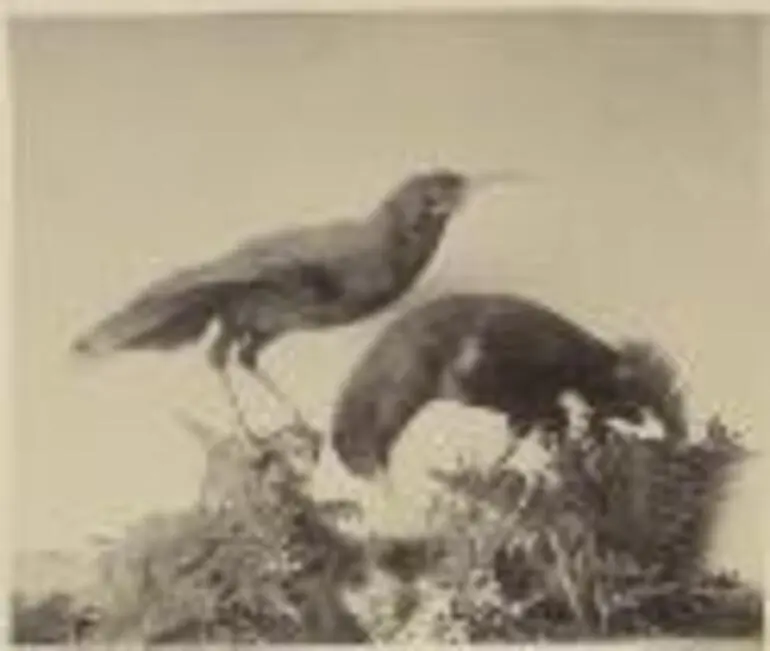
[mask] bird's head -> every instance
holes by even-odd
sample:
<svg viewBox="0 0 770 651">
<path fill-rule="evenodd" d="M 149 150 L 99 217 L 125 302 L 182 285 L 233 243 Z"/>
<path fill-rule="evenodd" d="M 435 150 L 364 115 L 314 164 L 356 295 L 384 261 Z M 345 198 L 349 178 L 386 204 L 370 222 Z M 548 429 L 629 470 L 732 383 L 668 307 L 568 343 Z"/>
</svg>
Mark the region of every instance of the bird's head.
<svg viewBox="0 0 770 651">
<path fill-rule="evenodd" d="M 415 209 L 428 219 L 445 219 L 461 206 L 466 197 L 470 179 L 466 175 L 447 169 L 440 169 L 427 173 L 414 175 L 404 183 L 402 191 L 405 202 L 413 202 Z"/>
<path fill-rule="evenodd" d="M 430 171 L 414 174 L 402 181 L 391 193 L 384 203 L 384 210 L 379 212 L 396 225 L 403 237 L 411 238 L 415 235 L 420 236 L 424 233 L 440 231 L 448 220 L 462 205 L 471 193 L 492 185 L 521 180 L 525 176 L 515 172 L 497 171 L 472 175 L 463 173 L 446 168 L 438 168 Z"/>
<path fill-rule="evenodd" d="M 667 438 L 676 442 L 687 437 L 687 423 L 683 392 L 673 360 L 658 346 L 649 342 L 639 341 L 626 341 L 619 347 L 619 361 L 614 370 L 613 379 L 620 402 L 637 412 L 636 421 L 641 418 L 640 408 L 648 408 L 662 423 L 666 429 Z"/>
<path fill-rule="evenodd" d="M 400 228 L 416 231 L 442 224 L 461 206 L 467 195 L 468 178 L 461 173 L 446 169 L 438 169 L 430 172 L 415 174 L 402 181 L 391 193 L 385 203 L 388 216 L 396 222 Z"/>
</svg>

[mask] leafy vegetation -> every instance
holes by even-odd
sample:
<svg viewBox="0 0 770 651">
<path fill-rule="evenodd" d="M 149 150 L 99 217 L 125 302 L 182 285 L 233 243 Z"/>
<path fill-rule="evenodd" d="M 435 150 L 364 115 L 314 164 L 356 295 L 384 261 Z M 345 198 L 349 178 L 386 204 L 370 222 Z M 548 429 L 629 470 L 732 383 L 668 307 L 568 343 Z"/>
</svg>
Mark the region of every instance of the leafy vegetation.
<svg viewBox="0 0 770 651">
<path fill-rule="evenodd" d="M 306 482 L 317 461 L 322 435 L 295 424 L 265 437 L 223 436 L 190 422 L 190 429 L 207 444 L 207 466 L 197 505 L 185 511 L 153 515 L 127 531 L 100 558 L 99 579 L 92 593 L 74 598 L 57 594 L 33 604 L 16 597 L 14 628 L 16 642 L 54 642 L 80 636 L 94 642 L 390 642 L 468 643 L 652 635 L 757 636 L 762 628 L 762 596 L 733 576 L 711 570 L 704 562 L 718 507 L 747 452 L 737 435 L 715 417 L 698 440 L 666 441 L 626 436 L 602 425 L 602 431 L 564 432 L 559 445 L 549 449 L 544 465 L 525 468 L 502 462 L 486 472 L 470 466 L 435 477 L 445 485 L 434 505 L 432 535 L 421 539 L 352 538 L 336 526 L 341 509 L 350 515 L 350 504 L 320 504 L 307 494 Z M 94 625 L 78 631 L 76 624 L 84 620 L 83 603 L 88 605 Z M 672 409 L 678 409 L 682 398 L 672 391 Z"/>
</svg>

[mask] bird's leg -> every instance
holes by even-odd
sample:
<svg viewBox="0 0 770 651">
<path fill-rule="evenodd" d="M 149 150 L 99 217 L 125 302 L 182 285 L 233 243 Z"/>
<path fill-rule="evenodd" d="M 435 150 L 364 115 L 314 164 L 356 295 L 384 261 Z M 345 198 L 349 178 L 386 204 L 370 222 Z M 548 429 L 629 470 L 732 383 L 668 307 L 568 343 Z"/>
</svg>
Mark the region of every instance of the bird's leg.
<svg viewBox="0 0 770 651">
<path fill-rule="evenodd" d="M 248 435 L 251 431 L 245 416 L 245 413 L 238 399 L 233 383 L 232 379 L 226 368 L 221 369 L 216 369 L 228 399 L 229 404 L 235 415 L 236 423 L 237 427 L 244 435 Z"/>
<path fill-rule="evenodd" d="M 209 362 L 217 374 L 222 384 L 229 404 L 235 415 L 236 423 L 239 430 L 243 433 L 248 433 L 250 430 L 246 420 L 244 411 L 240 404 L 231 378 L 227 370 L 228 353 L 233 342 L 232 337 L 224 327 L 209 349 L 208 354 L 208 358 Z"/>
<path fill-rule="evenodd" d="M 308 426 L 308 423 L 297 406 L 266 372 L 260 368 L 257 362 L 257 357 L 260 346 L 260 338 L 253 333 L 249 332 L 244 335 L 239 342 L 238 360 L 243 367 L 256 377 L 257 380 L 277 399 L 291 409 L 295 422 Z"/>
</svg>

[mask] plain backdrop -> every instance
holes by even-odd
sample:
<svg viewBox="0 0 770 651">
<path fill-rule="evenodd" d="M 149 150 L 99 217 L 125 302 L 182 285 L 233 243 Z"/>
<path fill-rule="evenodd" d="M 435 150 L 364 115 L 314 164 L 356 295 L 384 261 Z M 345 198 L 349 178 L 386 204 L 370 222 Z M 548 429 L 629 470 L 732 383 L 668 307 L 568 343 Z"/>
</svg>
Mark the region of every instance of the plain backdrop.
<svg viewBox="0 0 770 651">
<path fill-rule="evenodd" d="M 521 168 L 537 178 L 529 184 L 476 196 L 452 223 L 439 254 L 409 300 L 416 301 L 449 289 L 513 291 L 543 299 L 606 337 L 650 336 L 677 358 L 688 384 L 696 423 L 718 411 L 757 447 L 770 422 L 759 377 L 766 329 L 759 296 L 765 238 L 759 201 L 759 45 L 757 25 L 749 18 L 533 15 L 482 17 L 226 17 L 16 22 L 10 28 L 15 184 L 15 323 L 14 532 L 18 548 L 78 547 L 94 532 L 112 532 L 152 509 L 181 506 L 195 497 L 203 456 L 177 421 L 179 409 L 226 428 L 230 420 L 220 388 L 199 354 L 127 355 L 97 365 L 77 363 L 67 353 L 72 338 L 159 274 L 224 251 L 244 236 L 287 226 L 366 214 L 394 184 L 416 169 L 439 164 L 470 170 Z M 335 392 L 361 350 L 395 311 L 335 331 L 290 336 L 268 350 L 263 363 L 319 426 L 325 429 Z M 756 577 L 760 569 L 761 473 L 750 466 L 726 506 L 715 549 L 717 559 Z M 429 465 L 453 446 L 434 419 L 427 428 L 412 428 L 399 458 Z M 244 379 L 252 420 L 269 427 L 287 414 Z"/>
</svg>

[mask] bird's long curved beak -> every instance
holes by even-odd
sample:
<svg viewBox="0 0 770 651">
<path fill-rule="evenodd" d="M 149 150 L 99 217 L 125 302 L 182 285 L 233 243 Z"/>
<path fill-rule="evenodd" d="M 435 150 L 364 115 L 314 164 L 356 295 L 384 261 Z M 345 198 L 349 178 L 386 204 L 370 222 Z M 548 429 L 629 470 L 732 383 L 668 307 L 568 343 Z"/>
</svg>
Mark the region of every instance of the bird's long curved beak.
<svg viewBox="0 0 770 651">
<path fill-rule="evenodd" d="M 534 176 L 522 170 L 489 170 L 491 171 L 469 175 L 469 184 L 474 190 L 485 189 L 491 186 L 527 182 L 535 180 Z"/>
</svg>

